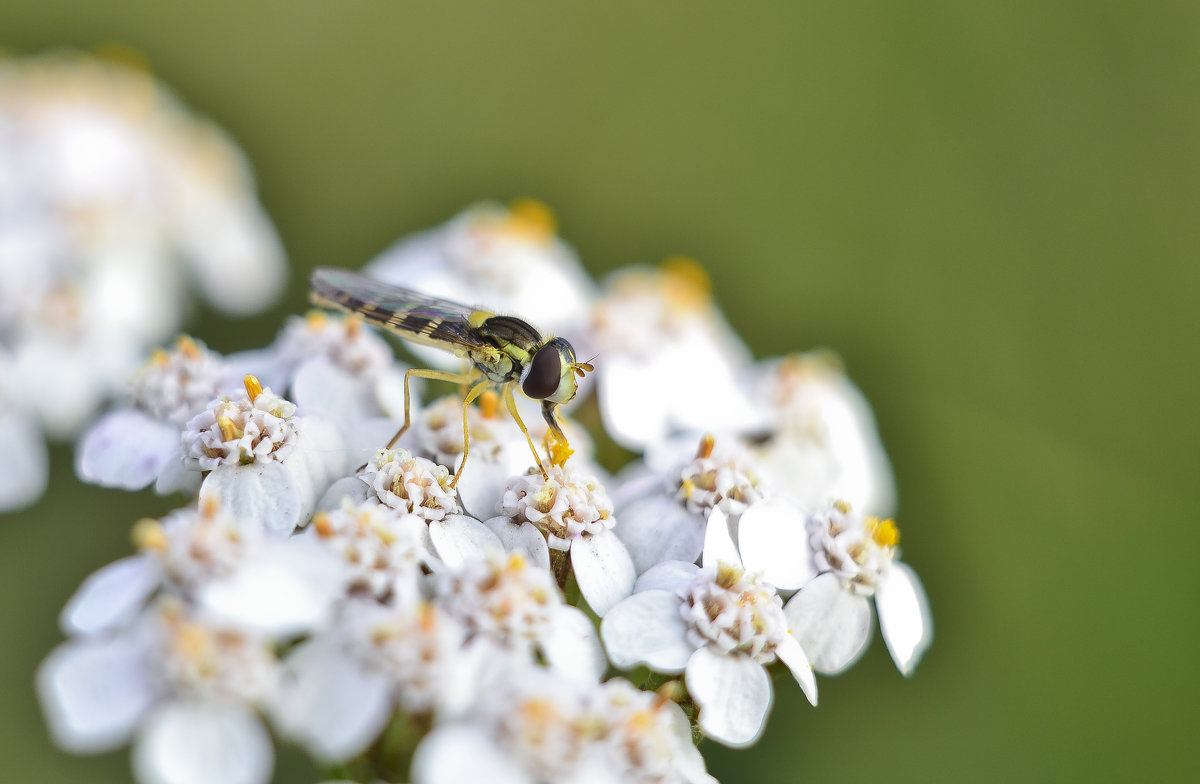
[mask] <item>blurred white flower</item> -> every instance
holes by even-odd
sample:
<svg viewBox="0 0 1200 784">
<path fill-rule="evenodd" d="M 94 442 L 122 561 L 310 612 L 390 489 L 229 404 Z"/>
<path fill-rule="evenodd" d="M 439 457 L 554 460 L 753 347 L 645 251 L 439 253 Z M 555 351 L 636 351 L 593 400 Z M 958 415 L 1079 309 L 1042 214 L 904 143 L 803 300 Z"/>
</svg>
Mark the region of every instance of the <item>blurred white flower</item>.
<svg viewBox="0 0 1200 784">
<path fill-rule="evenodd" d="M 59 746 L 78 753 L 108 752 L 133 740 L 134 773 L 137 781 L 174 784 L 202 780 L 253 784 L 269 781 L 274 755 L 268 734 L 253 712 L 270 698 L 278 683 L 279 668 L 268 639 L 235 627 L 212 624 L 191 616 L 180 601 L 167 598 L 148 610 L 136 623 L 118 634 L 74 639 L 57 647 L 38 668 L 37 691 L 52 734 Z"/>
<path fill-rule="evenodd" d="M 497 312 L 518 314 L 550 335 L 563 335 L 572 339 L 582 331 L 595 288 L 572 250 L 557 237 L 554 216 L 543 203 L 521 199 L 508 208 L 487 203 L 472 207 L 443 225 L 402 240 L 366 266 L 363 272 L 388 282 L 448 300 Z M 447 369 L 459 369 L 459 362 L 444 352 L 419 346 L 408 346 L 429 364 Z"/>
<path fill-rule="evenodd" d="M 595 376 L 601 412 L 607 432 L 621 445 L 638 451 L 680 430 L 748 428 L 760 421 L 740 380 L 752 357 L 712 302 L 708 276 L 694 260 L 680 257 L 667 260 L 660 269 L 633 267 L 618 271 L 606 281 L 602 298 L 595 304 L 585 354 L 589 349 L 598 353 Z"/>
<path fill-rule="evenodd" d="M 809 511 L 841 498 L 873 515 L 892 515 L 896 504 L 893 474 L 870 408 L 864 396 L 845 375 L 839 359 L 826 350 L 766 361 L 755 367 L 756 398 L 767 413 L 766 438 L 756 439 L 754 450 L 764 474 L 777 489 Z"/>
<path fill-rule="evenodd" d="M 605 668 L 606 661 L 594 628 L 582 611 L 565 603 L 549 572 L 544 568 L 530 562 L 522 553 L 502 554 L 497 547 L 483 557 L 466 560 L 455 568 L 437 575 L 435 602 L 464 624 L 473 638 L 481 638 L 498 648 L 525 656 L 531 661 L 541 660 L 564 676 L 578 682 L 596 683 Z"/>
<path fill-rule="evenodd" d="M 272 710 L 276 726 L 286 736 L 303 744 L 321 761 L 340 761 L 360 754 L 379 736 L 396 708 L 418 715 L 428 715 L 452 703 L 470 677 L 462 662 L 466 632 L 458 622 L 431 603 L 420 601 L 389 607 L 358 600 L 345 605 L 336 624 L 291 652 L 286 661 L 287 673 Z"/>
<path fill-rule="evenodd" d="M 642 573 L 661 562 L 671 560 L 695 562 L 703 550 L 706 529 L 715 515 L 722 524 L 736 526 L 740 517 L 747 509 L 768 497 L 770 492 L 760 475 L 761 471 L 750 453 L 731 438 L 722 437 L 719 442 L 710 434 L 696 440 L 689 436 L 672 439 L 649 451 L 646 462 L 626 473 L 626 480 L 617 492 L 620 524 L 614 529 L 633 557 L 638 572 Z"/>
<path fill-rule="evenodd" d="M 113 562 L 89 576 L 66 604 L 60 616 L 60 626 L 67 635 L 96 636 L 127 626 L 157 591 L 181 597 L 204 611 L 208 617 L 268 634 L 293 634 L 311 629 L 323 622 L 333 602 L 341 596 L 349 579 L 334 558 L 300 538 L 282 540 L 268 535 L 257 525 L 230 515 L 210 498 L 197 507 L 177 510 L 160 521 L 145 519 L 134 525 L 133 538 L 140 553 Z"/>
<path fill-rule="evenodd" d="M 818 695 L 811 667 L 799 642 L 789 632 L 781 601 L 773 587 L 746 573 L 740 566 L 724 562 L 702 569 L 690 563 L 666 561 L 639 577 L 637 592 L 612 608 L 602 621 L 601 633 L 609 658 L 617 668 L 630 669 L 641 663 L 662 674 L 684 673 L 689 694 L 700 707 L 699 724 L 708 736 L 728 746 L 746 746 L 756 741 L 762 731 L 772 700 L 771 681 L 764 668 L 778 658 L 788 667 L 814 706 Z"/>
<path fill-rule="evenodd" d="M 462 719 L 436 727 L 419 745 L 413 761 L 412 777 L 415 784 L 448 784 L 452 782 L 485 781 L 507 784 L 611 784 L 716 784 L 705 770 L 703 759 L 691 742 L 690 726 L 680 707 L 656 694 L 639 691 L 620 678 L 600 685 L 565 683 L 544 669 L 509 670 L 488 689 L 480 690 L 476 707 Z"/>
<path fill-rule="evenodd" d="M 185 335 L 179 338 L 172 352 L 156 349 L 148 362 L 130 381 L 128 405 L 108 413 L 91 425 L 79 442 L 76 452 L 76 473 L 82 480 L 103 486 L 134 490 L 140 489 L 158 480 L 157 491 L 164 493 L 179 489 L 194 477 L 194 488 L 199 486 L 199 475 L 184 470 L 181 437 L 185 425 L 219 394 L 233 391 L 239 383 L 223 357 Z"/>
<path fill-rule="evenodd" d="M 309 519 L 322 492 L 344 472 L 347 455 L 339 431 L 329 422 L 318 416 L 297 417 L 295 405 L 262 387 L 255 376 L 247 375 L 244 380 L 246 394 L 238 401 L 226 396 L 215 400 L 188 422 L 182 437 L 186 465 L 190 470 L 207 472 L 199 489 L 200 498 L 215 497 L 237 517 L 252 521 L 280 534 L 288 534 Z"/>
<path fill-rule="evenodd" d="M 0 451 L 0 513 L 15 510 L 34 503 L 43 493 L 48 483 L 49 457 L 45 441 L 38 424 L 27 410 L 16 404 L 13 393 L 7 389 L 12 382 L 11 360 L 0 343 L 0 444 L 4 444 L 4 449 Z"/>
<path fill-rule="evenodd" d="M 553 561 L 537 540 L 544 536 L 550 549 L 569 556 L 569 564 L 583 597 L 596 614 L 602 616 L 616 603 L 631 593 L 636 577 L 634 563 L 625 546 L 614 532 L 613 504 L 597 478 L 582 473 L 569 462 L 563 465 L 550 464 L 546 479 L 535 468 L 525 475 L 512 478 L 498 507 L 500 515 L 485 522 L 511 550 L 521 546 L 549 567 Z"/>
<path fill-rule="evenodd" d="M 215 126 L 190 114 L 166 89 L 142 71 L 82 55 L 59 54 L 33 58 L 11 58 L 0 61 L 0 344 L 11 354 L 16 406 L 54 437 L 73 436 L 108 396 L 118 392 L 144 352 L 178 331 L 191 303 L 187 283 L 193 280 L 213 306 L 232 313 L 249 313 L 268 305 L 279 293 L 287 270 L 280 241 L 255 198 L 250 170 L 234 143 Z"/>
<path fill-rule="evenodd" d="M 852 665 L 864 653 L 870 638 L 872 623 L 871 599 L 873 595 L 883 637 L 897 668 L 909 676 L 932 641 L 932 618 L 925 592 L 914 570 L 897 560 L 899 532 L 893 521 L 861 516 L 845 502 L 837 502 L 809 515 L 807 526 L 811 555 L 796 553 L 793 568 L 810 576 L 783 609 L 794 633 L 811 657 L 815 669 L 823 674 L 838 674 Z M 773 531 L 766 525 L 752 535 L 769 540 Z"/>
</svg>

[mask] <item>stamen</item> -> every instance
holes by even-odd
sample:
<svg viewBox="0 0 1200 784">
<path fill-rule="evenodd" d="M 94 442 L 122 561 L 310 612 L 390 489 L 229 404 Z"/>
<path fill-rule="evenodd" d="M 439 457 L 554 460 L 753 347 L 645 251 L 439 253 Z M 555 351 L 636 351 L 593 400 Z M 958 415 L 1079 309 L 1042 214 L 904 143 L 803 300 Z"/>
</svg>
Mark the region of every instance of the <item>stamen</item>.
<svg viewBox="0 0 1200 784">
<path fill-rule="evenodd" d="M 509 227 L 513 232 L 527 235 L 534 239 L 547 241 L 553 237 L 557 229 L 554 215 L 551 209 L 543 203 L 534 199 L 525 198 L 516 200 L 510 205 Z"/>
<path fill-rule="evenodd" d="M 190 336 L 182 335 L 177 340 L 176 350 L 187 358 L 193 360 L 199 359 L 202 355 L 200 348 Z"/>
<path fill-rule="evenodd" d="M 899 539 L 899 531 L 893 520 L 889 518 L 881 521 L 873 517 L 867 518 L 864 522 L 874 541 L 881 547 L 894 547 L 898 545 Z"/>
<path fill-rule="evenodd" d="M 314 331 L 322 329 L 328 323 L 328 317 L 325 312 L 318 310 L 311 310 L 306 315 L 305 319 L 308 327 Z"/>
<path fill-rule="evenodd" d="M 325 538 L 329 538 L 335 534 L 335 530 L 326 512 L 319 512 L 312 518 L 312 524 L 318 536 Z"/>
<path fill-rule="evenodd" d="M 490 419 L 495 417 L 499 414 L 500 397 L 494 390 L 488 389 L 479 398 L 478 405 L 483 416 Z"/>
<path fill-rule="evenodd" d="M 227 442 L 237 440 L 242 435 L 238 430 L 232 419 L 227 414 L 223 414 L 217 417 L 217 424 L 222 436 L 222 440 Z"/>
<path fill-rule="evenodd" d="M 249 400 L 253 403 L 258 396 L 262 394 L 263 388 L 258 378 L 251 374 L 244 375 L 244 384 Z"/>
<path fill-rule="evenodd" d="M 153 349 L 150 359 L 149 364 L 159 367 L 164 367 L 168 364 L 170 355 L 164 350 L 160 348 Z"/>
<path fill-rule="evenodd" d="M 709 434 L 705 434 L 702 438 L 696 456 L 697 459 L 706 459 L 711 457 L 715 446 L 715 439 L 713 435 Z"/>
<path fill-rule="evenodd" d="M 166 552 L 168 545 L 168 538 L 162 525 L 156 520 L 149 518 L 143 518 L 135 523 L 131 531 L 131 538 L 136 549 L 143 552 L 150 551 L 161 553 Z"/>
<path fill-rule="evenodd" d="M 660 265 L 666 274 L 664 282 L 664 292 L 668 300 L 685 307 L 700 307 L 709 301 L 712 289 L 711 280 L 702 266 L 692 258 L 680 255 L 668 258 Z"/>
</svg>

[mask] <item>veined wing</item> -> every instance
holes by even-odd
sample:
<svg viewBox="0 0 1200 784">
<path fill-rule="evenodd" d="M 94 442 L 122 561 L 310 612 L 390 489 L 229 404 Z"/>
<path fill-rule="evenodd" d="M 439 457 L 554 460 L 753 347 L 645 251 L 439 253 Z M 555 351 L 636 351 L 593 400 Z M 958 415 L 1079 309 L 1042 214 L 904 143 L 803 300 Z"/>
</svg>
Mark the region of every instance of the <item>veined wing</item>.
<svg viewBox="0 0 1200 784">
<path fill-rule="evenodd" d="M 345 270 L 332 268 L 319 268 L 314 271 L 310 280 L 312 301 L 319 305 L 333 307 L 360 315 L 364 321 L 390 330 L 406 340 L 433 346 L 457 353 L 456 349 L 479 349 L 494 350 L 494 346 L 484 340 L 470 322 L 472 315 L 481 311 L 456 303 L 428 296 L 412 290 L 389 284 Z"/>
</svg>

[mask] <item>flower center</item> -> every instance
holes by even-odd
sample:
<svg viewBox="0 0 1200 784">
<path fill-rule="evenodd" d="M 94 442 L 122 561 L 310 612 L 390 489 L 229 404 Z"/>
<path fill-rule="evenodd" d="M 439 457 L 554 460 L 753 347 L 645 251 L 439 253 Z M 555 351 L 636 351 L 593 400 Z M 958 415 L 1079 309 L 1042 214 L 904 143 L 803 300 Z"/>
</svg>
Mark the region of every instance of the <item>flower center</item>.
<svg viewBox="0 0 1200 784">
<path fill-rule="evenodd" d="M 787 634 L 787 622 L 782 610 L 782 601 L 773 588 L 745 575 L 739 568 L 721 562 L 715 574 L 710 571 L 702 574 L 690 588 L 688 598 L 681 607 L 681 614 L 689 628 L 688 635 L 694 645 L 711 645 L 723 654 L 740 653 L 748 655 L 761 663 L 768 663 L 775 658 L 774 650 Z"/>
</svg>

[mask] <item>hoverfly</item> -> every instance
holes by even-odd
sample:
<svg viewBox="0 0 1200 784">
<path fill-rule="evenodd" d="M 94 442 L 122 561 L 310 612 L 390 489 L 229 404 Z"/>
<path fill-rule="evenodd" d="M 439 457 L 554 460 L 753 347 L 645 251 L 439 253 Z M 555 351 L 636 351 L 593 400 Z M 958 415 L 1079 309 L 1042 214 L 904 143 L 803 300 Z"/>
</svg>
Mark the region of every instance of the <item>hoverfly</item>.
<svg viewBox="0 0 1200 784">
<path fill-rule="evenodd" d="M 519 318 L 491 313 L 433 297 L 341 269 L 319 268 L 311 274 L 311 300 L 317 305 L 344 310 L 361 317 L 366 322 L 386 329 L 409 341 L 441 348 L 472 363 L 466 372 L 454 373 L 431 369 L 408 369 L 404 382 L 404 423 L 387 445 L 390 450 L 410 427 L 410 377 L 447 381 L 464 386 L 463 413 L 464 438 L 463 458 L 450 484 L 454 487 L 461 476 L 469 450 L 467 416 L 468 406 L 490 387 L 498 388 L 508 410 L 526 438 L 542 476 L 548 475 L 536 448 L 518 412 L 512 391 L 515 385 L 531 400 L 541 401 L 543 416 L 552 433 L 564 446 L 567 442 L 556 417 L 557 406 L 569 402 L 577 392 L 577 378 L 594 369 L 590 363 L 577 361 L 573 346 L 563 337 L 544 337 L 536 328 Z"/>
</svg>

